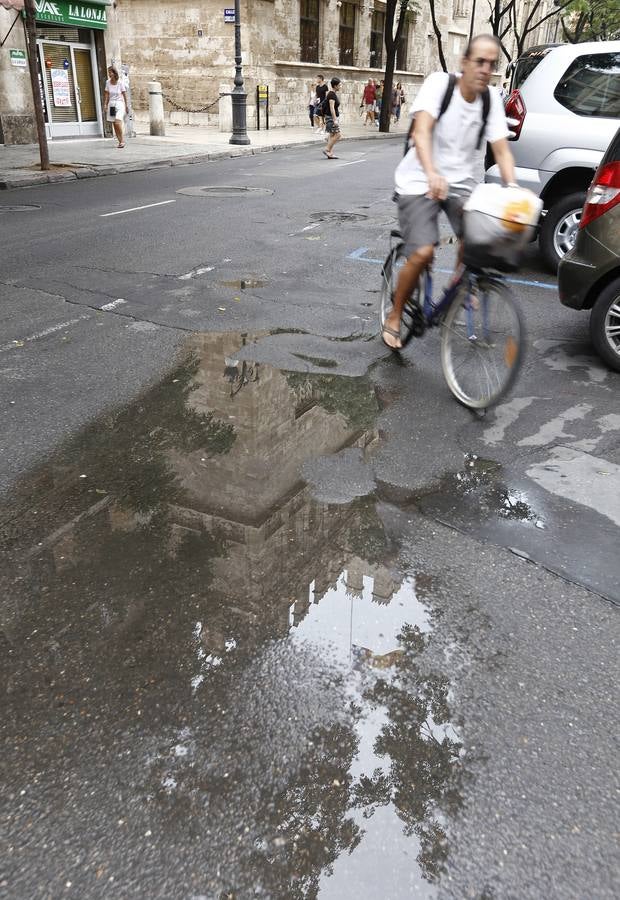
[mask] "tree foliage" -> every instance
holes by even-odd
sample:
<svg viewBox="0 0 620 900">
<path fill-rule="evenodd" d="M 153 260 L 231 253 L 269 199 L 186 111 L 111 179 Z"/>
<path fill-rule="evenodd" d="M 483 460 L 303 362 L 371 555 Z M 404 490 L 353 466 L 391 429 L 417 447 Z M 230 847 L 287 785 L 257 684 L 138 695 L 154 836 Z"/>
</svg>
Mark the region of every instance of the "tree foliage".
<svg viewBox="0 0 620 900">
<path fill-rule="evenodd" d="M 577 43 L 587 41 L 615 40 L 620 39 L 620 6 L 616 0 L 572 0 L 565 10 L 565 14 L 561 18 L 563 36 L 569 43 Z"/>
</svg>

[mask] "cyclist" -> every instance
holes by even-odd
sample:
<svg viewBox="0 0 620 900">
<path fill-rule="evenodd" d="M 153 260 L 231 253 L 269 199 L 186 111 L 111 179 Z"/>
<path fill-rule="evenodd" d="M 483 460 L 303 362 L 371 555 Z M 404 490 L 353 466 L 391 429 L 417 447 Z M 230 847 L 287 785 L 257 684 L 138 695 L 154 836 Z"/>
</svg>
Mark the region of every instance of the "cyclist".
<svg viewBox="0 0 620 900">
<path fill-rule="evenodd" d="M 383 342 L 391 349 L 400 349 L 400 319 L 405 302 L 411 296 L 422 272 L 433 260 L 435 246 L 439 240 L 439 210 L 444 210 L 457 236 L 462 234 L 462 206 L 476 184 L 474 174 L 477 147 L 481 138 L 489 142 L 505 184 L 515 185 L 514 160 L 507 141 L 509 133 L 499 92 L 488 84 L 498 65 L 501 47 L 494 35 L 479 35 L 470 40 L 462 60 L 462 71 L 458 77 L 448 104 L 442 114 L 442 104 L 449 95 L 450 76 L 443 72 L 432 73 L 424 82 L 410 109 L 414 116 L 409 135 L 415 133 L 415 145 L 410 148 L 396 169 L 395 180 L 400 227 L 407 259 L 401 270 L 393 299 L 393 307 L 382 329 Z M 459 263 L 463 251 L 459 246 Z M 488 90 L 488 100 L 483 100 Z"/>
</svg>

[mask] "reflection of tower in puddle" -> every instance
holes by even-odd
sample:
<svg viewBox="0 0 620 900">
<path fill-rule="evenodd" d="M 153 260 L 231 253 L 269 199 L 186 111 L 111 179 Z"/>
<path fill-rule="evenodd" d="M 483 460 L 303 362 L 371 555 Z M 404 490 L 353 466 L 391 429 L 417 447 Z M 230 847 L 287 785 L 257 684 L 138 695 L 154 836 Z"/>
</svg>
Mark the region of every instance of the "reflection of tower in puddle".
<svg viewBox="0 0 620 900">
<path fill-rule="evenodd" d="M 213 588 L 238 608 L 243 606 L 249 617 L 270 623 L 280 635 L 304 618 L 308 608 L 308 584 L 335 583 L 345 566 L 347 532 L 354 526 L 356 513 L 347 505 L 328 505 L 314 501 L 298 472 L 310 456 L 329 455 L 351 446 L 364 448 L 376 438 L 376 432 L 356 429 L 340 415 L 328 412 L 320 403 L 320 380 L 310 378 L 292 388 L 285 374 L 268 366 L 239 362 L 237 355 L 242 340 L 236 335 L 207 334 L 197 339 L 196 349 L 201 361 L 196 377 L 198 386 L 188 399 L 195 409 L 235 426 L 235 441 L 228 453 L 207 458 L 199 451 L 191 454 L 171 453 L 170 460 L 186 494 L 186 504 L 173 507 L 174 527 L 180 531 L 206 529 L 220 534 L 226 541 L 227 557 L 215 561 Z"/>
<path fill-rule="evenodd" d="M 365 588 L 364 579 L 370 579 L 372 583 L 372 601 L 380 605 L 385 605 L 389 604 L 394 594 L 400 586 L 401 581 L 395 581 L 389 570 L 381 564 L 370 564 L 357 557 L 351 557 L 347 562 L 345 577 L 345 588 L 346 596 L 354 600 L 362 598 Z M 338 572 L 334 578 L 327 583 L 317 578 L 314 584 L 312 592 L 312 600 L 316 605 L 328 591 L 335 589 L 339 577 L 342 572 Z"/>
</svg>

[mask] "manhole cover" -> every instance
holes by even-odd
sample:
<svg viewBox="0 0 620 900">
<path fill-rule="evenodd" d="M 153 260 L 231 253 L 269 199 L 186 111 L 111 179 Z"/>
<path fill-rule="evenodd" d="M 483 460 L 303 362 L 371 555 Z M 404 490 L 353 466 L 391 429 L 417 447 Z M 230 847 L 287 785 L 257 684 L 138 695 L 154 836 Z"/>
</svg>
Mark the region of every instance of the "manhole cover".
<svg viewBox="0 0 620 900">
<path fill-rule="evenodd" d="M 273 190 L 262 188 L 257 188 L 245 186 L 205 186 L 203 187 L 191 187 L 177 190 L 177 193 L 190 196 L 224 198 L 253 195 L 270 195 L 274 193 Z"/>
<path fill-rule="evenodd" d="M 338 223 L 350 221 L 358 221 L 368 219 L 367 215 L 348 212 L 331 211 L 327 212 L 319 212 L 310 214 L 310 220 L 314 222 L 327 222 Z"/>
<path fill-rule="evenodd" d="M 0 212 L 22 212 L 40 209 L 41 207 L 37 205 L 0 205 Z"/>
</svg>

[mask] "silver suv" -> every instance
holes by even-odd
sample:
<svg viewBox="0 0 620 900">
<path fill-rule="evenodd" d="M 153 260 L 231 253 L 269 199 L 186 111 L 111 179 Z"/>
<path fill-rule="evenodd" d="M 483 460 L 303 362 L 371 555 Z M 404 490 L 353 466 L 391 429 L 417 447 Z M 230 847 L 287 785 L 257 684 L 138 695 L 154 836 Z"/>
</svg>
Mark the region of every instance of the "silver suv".
<svg viewBox="0 0 620 900">
<path fill-rule="evenodd" d="M 519 184 L 532 190 L 544 200 L 545 214 L 540 227 L 539 246 L 544 259 L 552 271 L 556 272 L 559 261 L 574 244 L 586 192 L 604 153 L 620 123 L 620 41 L 551 45 L 529 48 L 516 62 L 512 71 L 511 92 L 506 101 L 506 111 Z M 487 153 L 485 181 L 500 182 L 499 170 Z"/>
</svg>

